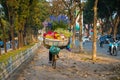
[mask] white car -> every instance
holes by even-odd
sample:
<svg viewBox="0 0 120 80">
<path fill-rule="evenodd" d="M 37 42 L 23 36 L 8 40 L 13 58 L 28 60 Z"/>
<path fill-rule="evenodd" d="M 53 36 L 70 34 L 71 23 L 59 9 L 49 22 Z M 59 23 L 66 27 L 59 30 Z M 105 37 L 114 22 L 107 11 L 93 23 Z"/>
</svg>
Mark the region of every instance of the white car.
<svg viewBox="0 0 120 80">
<path fill-rule="evenodd" d="M 87 41 L 90 41 L 89 37 L 84 36 L 83 38 L 82 36 L 83 43 Z"/>
</svg>

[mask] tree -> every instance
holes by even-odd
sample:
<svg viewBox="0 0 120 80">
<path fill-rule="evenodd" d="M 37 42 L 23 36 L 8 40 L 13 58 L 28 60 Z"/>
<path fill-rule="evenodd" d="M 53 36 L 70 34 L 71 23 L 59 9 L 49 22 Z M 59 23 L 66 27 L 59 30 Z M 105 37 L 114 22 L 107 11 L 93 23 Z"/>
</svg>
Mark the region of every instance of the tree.
<svg viewBox="0 0 120 80">
<path fill-rule="evenodd" d="M 83 13 L 84 22 L 83 20 L 84 24 L 89 24 L 93 23 L 93 20 L 94 12 L 93 12 L 94 0 L 87 0 L 85 4 L 83 12 L 84 14 Z"/>
<path fill-rule="evenodd" d="M 82 0 L 76 0 L 77 2 L 77 4 L 79 8 L 79 12 L 78 16 L 79 14 L 79 19 L 80 31 L 79 30 L 80 35 L 79 39 L 80 43 L 80 51 L 83 51 L 82 38 L 82 34 L 83 30 L 82 32 L 83 26 L 83 15 L 84 3 L 83 4 Z"/>
<path fill-rule="evenodd" d="M 51 11 L 50 13 L 50 6 L 49 2 L 45 1 L 47 0 L 42 0 L 38 1 L 40 0 L 34 0 L 36 1 L 31 1 L 31 2 L 29 6 L 29 15 L 27 16 L 25 25 L 25 29 L 26 35 L 25 33 L 26 37 L 26 40 L 28 44 L 32 42 L 36 42 L 37 41 L 37 37 L 38 31 L 39 29 L 43 28 L 42 22 L 47 19 L 50 15 Z"/>
<path fill-rule="evenodd" d="M 50 6 L 51 10 L 50 14 L 51 12 L 51 15 L 59 16 L 57 15 L 61 14 L 65 14 L 66 6 L 64 4 L 63 0 L 52 0 L 50 1 L 51 7 Z M 65 2 L 66 2 L 66 1 L 65 0 Z"/>
<path fill-rule="evenodd" d="M 0 19 L 0 27 L 2 31 L 2 39 L 4 43 L 4 50 L 6 54 L 7 50 L 6 43 L 8 37 L 7 32 L 8 31 L 7 26 L 9 25 L 6 20 L 5 20 L 1 18 Z"/>
<path fill-rule="evenodd" d="M 0 37 L 1 35 L 0 39 L 4 42 L 4 48 L 5 54 L 7 52 L 6 43 L 6 41 L 8 37 L 7 32 L 8 32 L 8 28 L 9 24 L 8 23 L 5 19 L 3 10 L 2 9 L 4 8 L 0 8 L 0 34 L 1 32 Z M 1 55 L 1 51 L 0 52 Z M 1 50 L 1 47 L 0 49 Z"/>
<path fill-rule="evenodd" d="M 75 41 L 75 32 L 76 34 L 75 29 L 75 23 L 77 16 L 77 14 L 75 17 L 75 13 L 76 5 L 74 0 L 69 0 L 65 1 L 67 0 L 62 0 L 65 6 L 66 11 L 67 9 L 67 14 L 69 18 L 70 22 L 69 27 L 70 25 L 70 30 L 73 30 L 72 41 L 72 45 L 74 49 L 75 43 L 74 45 Z"/>
<path fill-rule="evenodd" d="M 98 0 L 95 0 L 94 5 L 94 19 L 93 32 L 93 52 L 92 59 L 95 60 L 96 60 L 96 51 L 97 53 L 96 48 L 97 48 L 96 45 L 96 37 L 97 39 L 96 35 L 97 37 L 96 29 L 97 17 L 97 8 Z"/>
<path fill-rule="evenodd" d="M 16 26 L 18 33 L 18 44 L 19 48 L 23 47 L 24 45 L 24 41 L 25 35 L 24 37 L 25 32 L 25 28 L 26 20 L 29 15 L 29 10 L 30 4 L 29 0 L 25 0 L 25 1 L 20 0 L 19 3 L 19 5 L 17 10 L 18 20 L 17 21 L 19 22 L 19 26 Z M 16 17 L 17 17 L 17 16 L 16 15 Z"/>
<path fill-rule="evenodd" d="M 106 26 L 105 31 L 107 27 L 109 29 L 108 32 L 109 34 L 113 34 L 115 40 L 116 36 L 117 32 L 118 32 L 117 28 L 120 20 L 119 21 L 120 15 L 120 10 L 119 6 L 120 0 L 109 1 L 105 0 L 107 1 L 104 0 L 101 0 L 98 5 L 99 10 L 98 8 L 99 17 L 104 18 L 106 23 L 105 24 Z M 116 15 L 115 16 L 115 17 L 112 16 Z"/>
<path fill-rule="evenodd" d="M 15 11 L 18 7 L 18 4 L 16 0 L 11 0 L 13 1 L 9 0 L 0 0 L 2 6 L 3 6 L 5 14 L 5 16 L 7 20 L 10 24 L 10 28 L 9 28 L 11 33 L 12 41 L 12 47 L 14 51 L 15 49 L 14 36 L 14 28 L 15 30 L 14 25 L 14 20 L 15 16 L 14 18 L 15 12 Z"/>
<path fill-rule="evenodd" d="M 49 3 L 45 0 L 24 0 L 26 1 L 20 0 L 0 0 L 0 2 L 3 7 L 5 15 L 6 20 L 10 23 L 9 30 L 9 31 L 11 34 L 10 38 L 11 36 L 12 38 L 12 47 L 14 51 L 15 47 L 14 40 L 15 38 L 13 37 L 18 37 L 18 48 L 20 48 L 25 45 L 27 41 L 25 40 L 30 40 L 25 38 L 28 37 L 26 34 L 31 35 L 28 33 L 34 34 L 36 35 L 38 31 L 38 29 L 40 29 L 42 25 L 42 21 L 44 21 L 48 16 L 50 12 L 49 11 Z"/>
<path fill-rule="evenodd" d="M 109 34 L 114 34 L 114 39 L 116 35 L 118 33 L 118 29 L 117 29 L 119 26 L 118 27 L 119 23 L 119 16 L 120 10 L 119 6 L 120 0 L 115 0 L 111 1 L 107 0 L 100 0 L 98 4 L 98 19 L 99 17 L 102 21 L 101 30 L 102 28 L 102 34 L 105 32 Z M 88 0 L 86 4 L 85 10 L 83 11 L 85 11 L 84 15 L 85 13 L 84 18 L 84 23 L 91 23 L 92 20 L 93 22 L 93 8 L 92 10 L 94 0 Z M 113 17 L 114 16 L 116 17 Z"/>
</svg>

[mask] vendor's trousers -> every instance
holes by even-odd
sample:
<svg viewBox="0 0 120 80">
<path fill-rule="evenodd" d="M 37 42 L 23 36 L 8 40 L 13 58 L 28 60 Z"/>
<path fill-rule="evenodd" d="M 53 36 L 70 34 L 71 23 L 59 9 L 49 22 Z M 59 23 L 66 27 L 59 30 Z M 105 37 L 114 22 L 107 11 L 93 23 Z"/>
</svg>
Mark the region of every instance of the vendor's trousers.
<svg viewBox="0 0 120 80">
<path fill-rule="evenodd" d="M 49 50 L 49 61 L 52 61 L 52 54 Z M 57 53 L 57 58 L 59 58 L 59 55 Z"/>
<path fill-rule="evenodd" d="M 52 54 L 49 50 L 49 61 L 52 61 Z"/>
</svg>

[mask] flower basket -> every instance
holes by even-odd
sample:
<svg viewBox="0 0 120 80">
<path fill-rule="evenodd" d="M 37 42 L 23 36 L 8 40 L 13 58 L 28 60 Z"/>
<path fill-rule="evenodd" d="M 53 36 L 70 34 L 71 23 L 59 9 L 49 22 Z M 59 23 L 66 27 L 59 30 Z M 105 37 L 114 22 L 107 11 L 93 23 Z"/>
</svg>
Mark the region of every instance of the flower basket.
<svg viewBox="0 0 120 80">
<path fill-rule="evenodd" d="M 68 45 L 69 39 L 68 38 L 64 40 L 60 40 L 54 39 L 44 38 L 43 41 L 44 45 L 48 48 L 49 48 L 53 45 L 61 48 L 62 47 L 66 47 Z"/>
</svg>

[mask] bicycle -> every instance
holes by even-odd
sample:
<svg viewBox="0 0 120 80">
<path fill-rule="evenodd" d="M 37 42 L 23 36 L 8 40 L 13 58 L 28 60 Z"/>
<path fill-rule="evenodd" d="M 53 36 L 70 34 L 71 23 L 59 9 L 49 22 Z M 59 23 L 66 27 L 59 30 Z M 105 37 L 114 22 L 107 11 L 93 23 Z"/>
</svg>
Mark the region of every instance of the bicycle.
<svg viewBox="0 0 120 80">
<path fill-rule="evenodd" d="M 56 66 L 56 62 L 59 57 L 58 55 L 60 51 L 60 48 L 59 48 L 55 46 L 51 46 L 49 50 L 49 54 L 50 52 L 49 56 L 51 56 L 50 59 L 51 60 L 52 58 L 52 66 L 55 70 Z"/>
<path fill-rule="evenodd" d="M 58 58 L 59 58 L 57 54 L 53 54 L 52 57 L 52 66 L 55 70 L 56 68 L 56 62 Z"/>
</svg>

